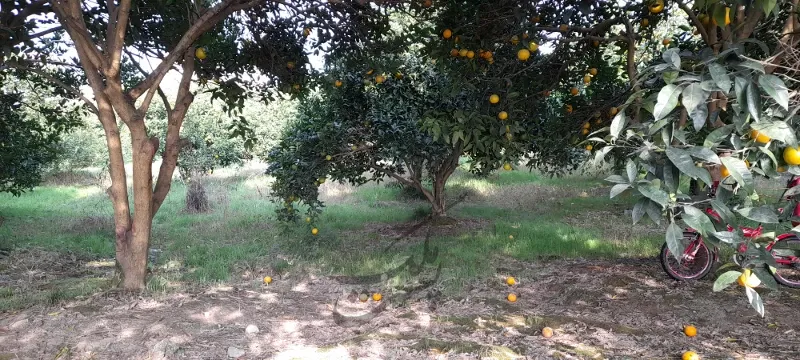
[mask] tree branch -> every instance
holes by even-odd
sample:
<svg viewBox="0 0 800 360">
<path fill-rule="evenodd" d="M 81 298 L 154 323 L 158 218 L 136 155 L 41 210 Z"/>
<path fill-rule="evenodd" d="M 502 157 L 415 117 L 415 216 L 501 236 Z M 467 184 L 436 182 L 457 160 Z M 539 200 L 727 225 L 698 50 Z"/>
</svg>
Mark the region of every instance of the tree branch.
<svg viewBox="0 0 800 360">
<path fill-rule="evenodd" d="M 187 31 L 169 54 L 146 79 L 129 91 L 130 97 L 135 100 L 147 92 L 150 99 L 156 91 L 157 86 L 172 66 L 196 40 L 200 36 L 230 14 L 236 11 L 256 6 L 264 0 L 226 0 L 209 9 L 199 17 Z"/>
<path fill-rule="evenodd" d="M 710 45 L 709 35 L 707 30 L 699 19 L 694 13 L 688 5 L 682 1 L 676 0 L 676 2 L 683 11 L 687 14 L 691 21 L 695 26 L 706 44 Z"/>
<path fill-rule="evenodd" d="M 108 11 L 109 19 L 108 30 L 106 35 L 107 43 L 107 52 L 110 56 L 110 61 L 109 68 L 105 74 L 110 78 L 115 78 L 119 76 L 120 71 L 121 51 L 124 44 L 124 39 L 129 19 L 131 4 L 131 0 L 120 0 L 119 6 L 109 7 Z M 113 4 L 112 0 L 107 1 Z"/>
<path fill-rule="evenodd" d="M 97 114 L 98 110 L 95 104 L 85 96 L 83 94 L 80 90 L 67 84 L 42 70 L 23 65 L 17 62 L 8 62 L 3 66 L 5 66 L 21 70 L 29 71 L 40 75 L 54 84 L 74 94 L 78 98 L 85 102 L 89 109 L 93 114 Z"/>
</svg>

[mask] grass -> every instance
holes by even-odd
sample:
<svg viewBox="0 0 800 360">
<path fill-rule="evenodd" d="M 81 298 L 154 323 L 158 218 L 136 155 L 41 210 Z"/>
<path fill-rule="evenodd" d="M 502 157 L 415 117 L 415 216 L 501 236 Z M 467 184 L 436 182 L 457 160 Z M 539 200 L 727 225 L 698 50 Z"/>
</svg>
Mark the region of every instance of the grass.
<svg viewBox="0 0 800 360">
<path fill-rule="evenodd" d="M 391 251 L 383 254 L 383 248 L 392 237 L 379 233 L 385 228 L 417 219 L 427 211 L 428 205 L 414 193 L 395 185 L 370 184 L 329 196 L 328 206 L 315 224 L 301 223 L 287 226 L 274 221 L 274 208 L 268 197 L 268 179 L 262 176 L 218 176 L 207 178 L 207 191 L 213 210 L 205 214 L 190 214 L 182 212 L 185 186 L 177 181 L 154 220 L 152 247 L 159 250 L 148 290 L 165 291 L 171 281 L 198 283 L 224 282 L 250 273 L 254 276 L 279 264 L 304 264 L 332 274 L 365 275 L 379 273 L 402 264 L 408 256 L 422 256 L 422 241 L 403 241 Z M 440 250 L 439 259 L 444 265 L 442 280 L 450 291 L 458 292 L 465 284 L 493 274 L 493 259 L 506 257 L 526 261 L 548 258 L 593 258 L 648 257 L 658 253 L 664 235 L 635 237 L 621 233 L 631 231 L 622 210 L 631 208 L 635 199 L 625 197 L 609 200 L 601 179 L 575 176 L 555 179 L 524 171 L 512 171 L 481 178 L 457 172 L 447 186 L 451 197 L 469 193 L 467 200 L 451 209 L 448 215 L 460 219 L 481 220 L 484 227 L 468 233 L 458 231 L 437 235 L 432 241 Z M 18 249 L 35 248 L 58 252 L 69 252 L 92 258 L 112 258 L 114 253 L 111 208 L 106 194 L 97 186 L 52 185 L 38 188 L 19 197 L 0 194 L 0 215 L 6 219 L 0 230 L 0 239 L 8 239 L 11 246 Z M 45 291 L 18 292 L 0 283 L 0 309 L 57 301 L 83 295 L 99 288 L 93 279 L 72 279 L 77 282 Z M 169 262 L 181 263 L 180 272 L 160 273 L 158 267 Z M 593 213 L 614 208 L 615 222 Z M 346 186 L 339 184 L 325 184 L 329 192 Z M 320 236 L 310 236 L 311 225 L 320 228 Z M 619 224 L 609 229 L 608 222 Z M 404 274 L 395 281 L 405 281 Z"/>
</svg>

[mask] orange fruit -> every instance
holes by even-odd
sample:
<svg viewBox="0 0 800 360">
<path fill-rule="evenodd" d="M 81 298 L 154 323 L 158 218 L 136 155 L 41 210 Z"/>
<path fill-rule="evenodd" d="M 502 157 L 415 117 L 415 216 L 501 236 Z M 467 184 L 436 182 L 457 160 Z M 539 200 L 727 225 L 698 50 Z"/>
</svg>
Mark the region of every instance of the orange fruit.
<svg viewBox="0 0 800 360">
<path fill-rule="evenodd" d="M 263 279 L 263 283 L 266 284 L 270 284 L 273 280 L 270 276 L 265 276 Z"/>
<path fill-rule="evenodd" d="M 584 135 L 584 136 L 589 134 L 590 130 L 589 132 L 589 129 L 584 129 L 586 128 L 582 129 L 582 135 Z"/>
<path fill-rule="evenodd" d="M 319 230 L 316 228 L 312 228 L 311 232 L 312 234 L 312 235 L 316 236 L 318 234 Z"/>
<path fill-rule="evenodd" d="M 591 77 L 590 75 L 586 75 L 583 77 L 583 81 L 585 84 L 589 84 L 591 81 Z"/>
<path fill-rule="evenodd" d="M 671 39 L 668 39 L 666 38 L 662 40 L 662 44 L 666 46 L 667 46 L 671 43 Z"/>
<path fill-rule="evenodd" d="M 498 113 L 498 118 L 501 120 L 506 120 L 508 117 L 508 115 L 506 111 L 502 111 Z"/>
<path fill-rule="evenodd" d="M 379 293 L 375 293 L 372 295 L 372 299 L 377 302 L 382 300 L 382 295 Z"/>
<path fill-rule="evenodd" d="M 466 57 L 468 53 L 468 50 L 466 49 L 463 49 L 459 50 L 459 56 L 464 57 Z"/>
<path fill-rule="evenodd" d="M 202 60 L 206 59 L 207 56 L 205 48 L 201 47 L 197 47 L 195 51 L 195 57 L 200 60 Z"/>
<path fill-rule="evenodd" d="M 546 338 L 551 338 L 554 334 L 554 332 L 552 328 L 548 327 L 544 327 L 542 330 L 542 336 Z"/>
<path fill-rule="evenodd" d="M 366 75 L 372 75 L 374 71 L 373 69 L 369 69 L 366 73 Z"/>
<path fill-rule="evenodd" d="M 322 177 L 318 178 L 317 182 L 320 184 L 324 184 L 326 182 L 326 178 L 325 177 Z"/>
<path fill-rule="evenodd" d="M 682 360 L 700 360 L 700 357 L 696 352 L 692 351 L 685 351 L 682 356 Z"/>
<path fill-rule="evenodd" d="M 291 70 L 292 68 L 293 70 L 295 66 L 295 62 L 291 61 L 287 62 L 287 63 L 286 67 Z"/>
<path fill-rule="evenodd" d="M 431 7 L 432 5 L 432 0 L 426 0 L 423 2 L 423 6 L 427 8 Z"/>
<path fill-rule="evenodd" d="M 730 172 L 725 166 L 721 166 L 720 170 L 720 174 L 722 178 L 726 178 L 726 177 L 730 176 Z"/>
<path fill-rule="evenodd" d="M 598 74 L 598 70 L 595 68 L 590 68 L 588 71 L 590 75 L 595 76 Z"/>
<path fill-rule="evenodd" d="M 598 40 L 594 40 L 592 43 L 592 46 L 596 48 L 599 47 L 600 43 Z"/>
<path fill-rule="evenodd" d="M 454 48 L 452 50 L 451 48 L 450 55 L 454 57 L 456 56 L 459 56 L 459 50 Z"/>
<path fill-rule="evenodd" d="M 515 35 L 511 37 L 510 41 L 513 45 L 517 45 L 519 43 L 519 39 L 517 35 Z"/>
<path fill-rule="evenodd" d="M 756 130 L 751 130 L 750 133 L 750 137 L 756 141 L 756 142 L 765 144 L 769 142 L 771 139 L 770 137 L 764 134 L 759 132 Z"/>
<path fill-rule="evenodd" d="M 697 334 L 697 330 L 695 326 L 691 325 L 687 325 L 686 327 L 685 325 L 683 331 L 686 336 L 691 337 L 695 337 Z"/>
<path fill-rule="evenodd" d="M 568 104 L 565 106 L 567 113 L 572 113 L 573 111 L 573 106 L 569 104 Z"/>
<path fill-rule="evenodd" d="M 336 80 L 334 84 L 337 87 L 341 87 L 342 85 L 342 81 L 338 80 Z"/>
<path fill-rule="evenodd" d="M 538 15 L 531 17 L 531 22 L 538 23 L 540 21 L 540 17 Z"/>
<path fill-rule="evenodd" d="M 489 97 L 489 102 L 492 104 L 497 104 L 500 100 L 500 99 L 499 95 L 493 94 Z"/>
<path fill-rule="evenodd" d="M 308 223 L 312 222 L 311 221 L 311 217 L 306 217 L 305 221 Z"/>
<path fill-rule="evenodd" d="M 527 49 L 520 49 L 517 54 L 517 58 L 521 61 L 527 61 L 530 57 L 530 51 Z"/>
<path fill-rule="evenodd" d="M 332 160 L 332 157 L 330 155 L 326 155 L 325 158 L 325 160 L 330 161 Z"/>
<path fill-rule="evenodd" d="M 513 170 L 512 169 L 512 168 L 511 164 L 507 163 L 506 162 L 503 166 L 503 169 L 507 171 Z"/>
<path fill-rule="evenodd" d="M 641 26 L 644 27 L 648 26 L 649 24 L 649 20 L 645 18 L 641 22 Z"/>
<path fill-rule="evenodd" d="M 657 14 L 662 12 L 664 8 L 664 1 L 662 0 L 657 0 L 655 1 L 649 5 L 649 11 L 652 13 Z"/>
<path fill-rule="evenodd" d="M 511 286 L 516 284 L 516 281 L 514 277 L 510 277 L 510 276 L 506 278 L 506 281 L 507 285 Z"/>
<path fill-rule="evenodd" d="M 579 93 L 579 89 L 575 87 L 573 87 L 570 89 L 570 93 L 574 96 L 577 96 Z"/>
<path fill-rule="evenodd" d="M 452 37 L 452 31 L 449 29 L 445 29 L 442 35 L 444 39 L 448 39 Z"/>
<path fill-rule="evenodd" d="M 800 148 L 785 147 L 783 154 L 783 158 L 785 162 L 789 165 L 800 165 Z"/>
<path fill-rule="evenodd" d="M 385 76 L 381 75 L 377 75 L 379 76 L 376 76 L 375 81 L 377 84 L 381 84 L 382 83 L 386 80 Z"/>
<path fill-rule="evenodd" d="M 615 116 L 618 112 L 618 109 L 616 107 L 612 107 L 609 111 L 609 113 L 611 116 Z"/>
<path fill-rule="evenodd" d="M 757 287 L 761 284 L 761 280 L 756 275 L 752 273 L 750 269 L 745 269 L 737 280 L 737 282 L 740 286 L 753 288 Z"/>
<path fill-rule="evenodd" d="M 400 79 L 401 79 L 405 76 L 402 73 L 398 72 L 396 73 L 395 73 L 394 77 L 399 80 Z"/>
<path fill-rule="evenodd" d="M 507 295 L 507 300 L 510 302 L 516 302 L 517 300 L 517 295 L 511 293 Z"/>
<path fill-rule="evenodd" d="M 550 90 L 547 90 L 543 92 L 543 95 L 546 97 L 550 96 L 551 92 Z"/>
<path fill-rule="evenodd" d="M 466 57 L 469 59 L 470 59 L 474 58 L 475 54 L 474 51 L 469 50 L 467 53 Z"/>
<path fill-rule="evenodd" d="M 590 143 L 589 145 L 586 145 L 585 149 L 588 151 L 592 151 L 593 147 Z"/>
<path fill-rule="evenodd" d="M 532 41 L 531 40 L 528 47 L 531 52 L 536 52 L 538 49 L 538 44 Z"/>
<path fill-rule="evenodd" d="M 584 129 L 589 129 L 591 126 L 589 122 L 585 122 L 582 127 Z"/>
<path fill-rule="evenodd" d="M 562 24 L 559 26 L 559 30 L 562 32 L 566 32 L 568 29 L 568 25 L 566 24 Z"/>
</svg>

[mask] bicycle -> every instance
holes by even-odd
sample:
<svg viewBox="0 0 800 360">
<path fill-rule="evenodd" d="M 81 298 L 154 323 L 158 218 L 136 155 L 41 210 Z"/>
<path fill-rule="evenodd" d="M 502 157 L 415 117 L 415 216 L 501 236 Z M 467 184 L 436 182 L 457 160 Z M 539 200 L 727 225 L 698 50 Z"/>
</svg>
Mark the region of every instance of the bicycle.
<svg viewBox="0 0 800 360">
<path fill-rule="evenodd" d="M 707 246 L 699 232 L 691 228 L 687 228 L 683 233 L 683 241 L 688 244 L 681 257 L 680 261 L 671 253 L 666 243 L 661 247 L 660 260 L 663 269 L 673 279 L 681 281 L 702 279 L 709 273 L 719 257 L 719 249 L 715 247 L 711 248 Z M 769 271 L 778 283 L 793 288 L 800 288 L 800 259 L 793 251 L 788 254 L 784 250 L 800 250 L 800 237 L 792 233 L 785 233 L 778 236 L 773 240 L 766 244 L 765 248 L 775 260 Z M 755 239 L 762 235 L 764 227 L 760 224 L 756 227 L 740 227 L 745 239 Z M 737 246 L 734 262 L 741 265 L 747 258 L 748 246 L 746 241 Z M 800 177 L 792 176 L 787 185 L 787 189 L 800 185 Z M 707 208 L 705 212 L 718 222 L 722 222 L 720 215 L 711 208 Z M 793 211 L 792 215 L 800 218 L 800 202 L 798 202 Z M 719 183 L 715 182 L 710 188 L 710 196 L 712 196 Z M 734 227 L 726 223 L 727 231 L 733 231 Z M 800 222 L 792 221 L 793 226 L 799 226 Z M 781 196 L 785 199 L 789 197 Z"/>
</svg>

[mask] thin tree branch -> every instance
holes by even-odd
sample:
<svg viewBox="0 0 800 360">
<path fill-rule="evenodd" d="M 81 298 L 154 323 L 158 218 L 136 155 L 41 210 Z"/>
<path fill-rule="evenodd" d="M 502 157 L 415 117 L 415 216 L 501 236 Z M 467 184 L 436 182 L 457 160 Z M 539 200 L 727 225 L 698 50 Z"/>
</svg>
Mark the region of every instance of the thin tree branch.
<svg viewBox="0 0 800 360">
<path fill-rule="evenodd" d="M 74 94 L 78 98 L 85 102 L 89 109 L 93 114 L 97 114 L 98 112 L 96 105 L 86 97 L 83 94 L 80 90 L 67 84 L 44 71 L 43 70 L 30 67 L 23 65 L 17 62 L 8 62 L 3 66 L 5 66 L 21 70 L 29 71 L 40 75 L 54 84 Z"/>
<path fill-rule="evenodd" d="M 697 29 L 705 43 L 710 45 L 709 35 L 707 30 L 699 19 L 684 1 L 676 0 L 676 2 L 679 6 L 688 16 Z"/>
<path fill-rule="evenodd" d="M 108 31 L 106 36 L 107 42 L 107 53 L 110 54 L 110 63 L 107 72 L 107 76 L 111 78 L 119 77 L 122 48 L 124 45 L 124 39 L 129 19 L 131 4 L 131 0 L 120 0 L 119 5 L 108 9 L 109 21 Z M 114 2 L 112 0 L 108 0 L 109 4 Z"/>
</svg>

